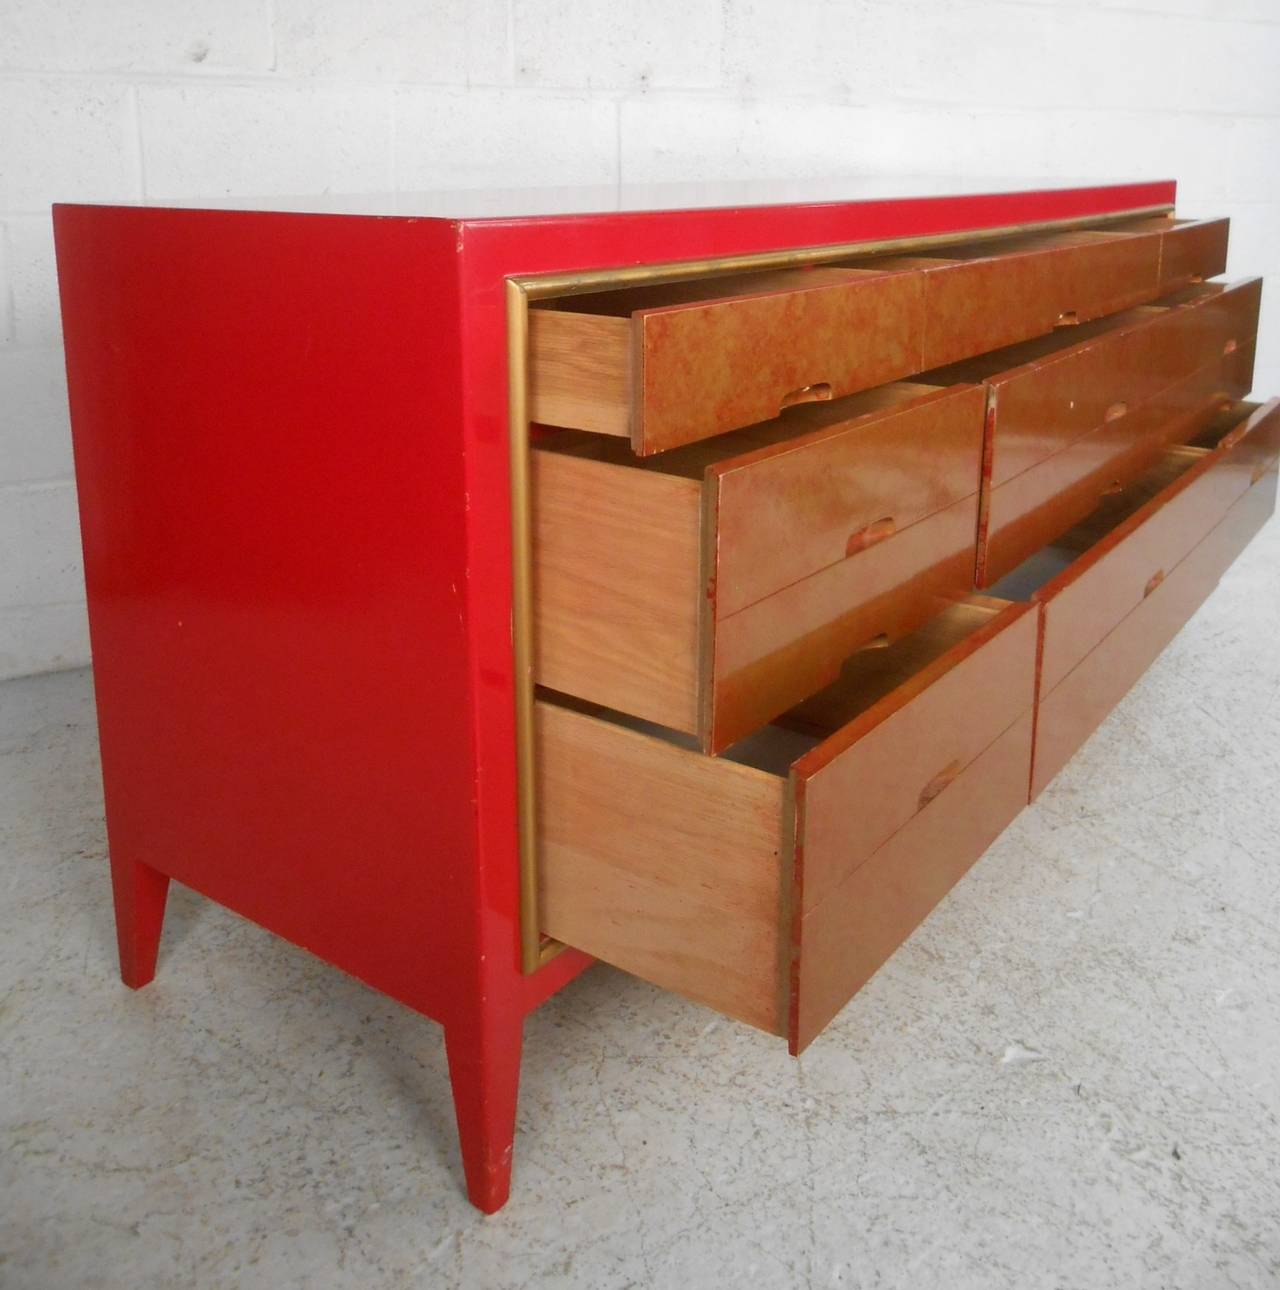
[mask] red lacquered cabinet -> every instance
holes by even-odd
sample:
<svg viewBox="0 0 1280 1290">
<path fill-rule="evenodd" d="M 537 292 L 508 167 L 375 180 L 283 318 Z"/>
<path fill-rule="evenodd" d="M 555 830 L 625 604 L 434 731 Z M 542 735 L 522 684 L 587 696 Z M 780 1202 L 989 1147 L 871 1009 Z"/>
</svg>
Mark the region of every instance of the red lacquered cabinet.
<svg viewBox="0 0 1280 1290">
<path fill-rule="evenodd" d="M 1088 733 L 1272 510 L 1277 414 L 1237 403 L 1250 384 L 1257 292 L 1216 300 L 1227 226 L 1172 220 L 1172 182 L 911 197 L 852 183 L 826 192 L 716 191 L 409 198 L 296 211 L 62 205 L 55 221 L 121 973 L 134 989 L 152 979 L 170 879 L 203 893 L 443 1024 L 470 1199 L 490 1213 L 508 1199 L 523 1017 L 598 957 L 806 1047 L 1028 800 Z M 1092 383 L 1086 415 L 1059 407 L 1076 374 Z M 1011 401 L 1024 387 L 1040 402 L 1021 422 Z"/>
</svg>

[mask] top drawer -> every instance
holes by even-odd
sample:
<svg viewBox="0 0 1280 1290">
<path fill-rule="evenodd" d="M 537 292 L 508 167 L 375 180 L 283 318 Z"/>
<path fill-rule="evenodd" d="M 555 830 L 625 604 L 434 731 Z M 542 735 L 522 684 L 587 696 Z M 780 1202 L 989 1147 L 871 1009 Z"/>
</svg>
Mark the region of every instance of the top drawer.
<svg viewBox="0 0 1280 1290">
<path fill-rule="evenodd" d="M 1140 225 L 1005 239 L 948 248 L 938 256 L 886 258 L 836 265 L 725 276 L 579 295 L 530 309 L 530 416 L 536 422 L 626 437 L 643 456 L 770 419 L 792 404 L 840 397 L 1093 317 L 1154 299 L 1174 286 L 1221 271 L 1227 221 L 1181 226 L 1160 218 Z M 1162 268 L 1166 243 L 1176 236 L 1181 251 Z"/>
</svg>

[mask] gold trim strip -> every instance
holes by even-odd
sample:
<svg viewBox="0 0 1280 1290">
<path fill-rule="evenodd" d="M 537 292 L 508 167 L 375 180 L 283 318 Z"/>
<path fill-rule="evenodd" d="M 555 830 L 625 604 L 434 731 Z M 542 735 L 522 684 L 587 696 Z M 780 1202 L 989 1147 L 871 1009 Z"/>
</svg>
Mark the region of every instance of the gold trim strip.
<svg viewBox="0 0 1280 1290">
<path fill-rule="evenodd" d="M 539 925 L 533 653 L 532 532 L 530 501 L 530 440 L 528 410 L 528 306 L 530 300 L 693 277 L 808 264 L 990 240 L 1030 232 L 1049 232 L 1096 227 L 1144 216 L 1172 214 L 1172 205 L 1157 205 L 1097 216 L 1018 224 L 989 229 L 794 249 L 785 251 L 595 271 L 510 277 L 506 280 L 512 548 L 512 637 L 515 695 L 520 936 L 522 972 L 530 974 L 555 957 L 565 946 L 542 936 Z"/>
</svg>

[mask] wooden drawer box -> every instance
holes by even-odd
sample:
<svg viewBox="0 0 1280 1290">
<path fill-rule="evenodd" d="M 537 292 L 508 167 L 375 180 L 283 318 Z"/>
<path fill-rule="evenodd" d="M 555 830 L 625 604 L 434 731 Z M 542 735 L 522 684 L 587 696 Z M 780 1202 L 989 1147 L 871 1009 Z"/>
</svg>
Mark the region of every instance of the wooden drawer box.
<svg viewBox="0 0 1280 1290">
<path fill-rule="evenodd" d="M 1274 458 L 1262 471 L 1258 479 L 1166 578 L 1051 690 L 1043 692 L 1039 703 L 1031 795 L 1038 796 L 1207 598 L 1225 572 L 1275 511 L 1277 491 L 1277 462 Z"/>
<path fill-rule="evenodd" d="M 886 257 L 868 262 L 868 266 L 922 271 L 924 275 L 924 306 L 927 318 L 922 353 L 925 369 L 950 363 L 1144 303 L 1178 287 L 1224 271 L 1229 221 L 1217 220 L 1178 225 L 1160 218 L 1096 230 L 1014 238 L 924 257 Z"/>
<path fill-rule="evenodd" d="M 1130 226 L 973 243 L 922 258 L 884 257 L 836 265 L 701 279 L 579 295 L 534 308 L 529 317 L 530 415 L 537 422 L 629 438 L 642 456 L 773 418 L 791 403 L 837 398 L 937 366 L 1154 298 L 1177 285 L 1222 271 L 1228 222 L 1212 221 L 1194 236 L 1159 218 Z M 1163 249 L 1174 236 L 1180 251 L 1166 263 Z"/>
<path fill-rule="evenodd" d="M 988 386 L 987 437 L 982 521 L 978 541 L 977 585 L 989 586 L 1151 464 L 1165 446 L 1209 418 L 1222 401 L 1241 398 L 1251 387 L 1261 283 L 1255 279 L 1228 287 L 1202 286 L 1167 307 L 1147 307 L 1090 325 L 1074 344 L 1064 334 L 992 354 L 932 375 L 930 379 L 985 377 Z"/>
<path fill-rule="evenodd" d="M 619 441 L 571 432 L 545 438 L 533 453 L 535 677 L 545 686 L 697 736 L 706 751 L 719 752 L 832 680 L 848 654 L 871 641 L 887 645 L 971 589 L 985 395 L 977 385 L 946 389 L 902 383 L 832 403 L 795 408 L 774 421 L 640 461 Z"/>
<path fill-rule="evenodd" d="M 1280 399 L 1264 405 L 1234 404 L 1187 444 L 1170 448 L 1148 472 L 997 585 L 1000 595 L 1030 596 L 1042 607 L 1041 654 L 1038 679 L 1039 709 L 1033 791 L 1037 795 L 1188 618 L 1274 507 L 1276 458 L 1280 456 Z"/>
<path fill-rule="evenodd" d="M 723 758 L 708 759 L 674 734 L 546 701 L 538 703 L 540 915 L 543 932 L 646 979 L 774 1033 L 787 1034 L 793 1052 L 802 1050 L 980 855 L 1027 801 L 1037 622 L 1035 608 L 975 597 L 952 607 L 894 647 L 854 655 L 836 683 Z"/>
</svg>

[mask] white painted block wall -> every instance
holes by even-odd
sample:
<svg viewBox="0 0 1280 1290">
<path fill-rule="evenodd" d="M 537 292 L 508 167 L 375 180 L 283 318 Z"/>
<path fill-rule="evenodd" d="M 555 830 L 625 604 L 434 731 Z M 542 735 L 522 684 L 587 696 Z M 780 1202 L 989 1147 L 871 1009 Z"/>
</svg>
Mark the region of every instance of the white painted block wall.
<svg viewBox="0 0 1280 1290">
<path fill-rule="evenodd" d="M 1177 177 L 1182 212 L 1233 217 L 1230 272 L 1270 274 L 1256 389 L 1280 393 L 1280 0 L 391 0 L 0 0 L 0 677 L 82 664 L 88 656 L 49 215 L 51 201 L 228 195 L 887 173 L 1098 179 Z"/>
</svg>

